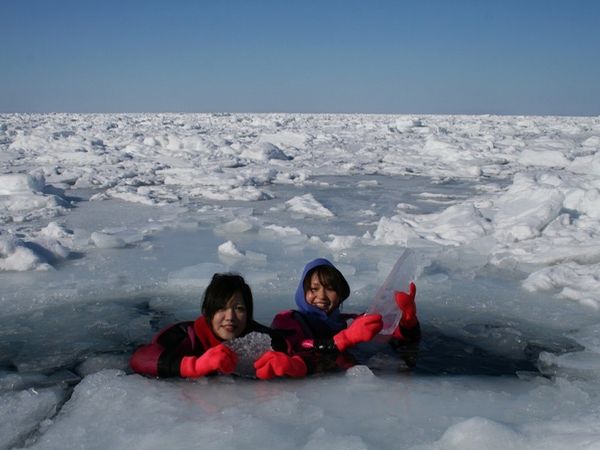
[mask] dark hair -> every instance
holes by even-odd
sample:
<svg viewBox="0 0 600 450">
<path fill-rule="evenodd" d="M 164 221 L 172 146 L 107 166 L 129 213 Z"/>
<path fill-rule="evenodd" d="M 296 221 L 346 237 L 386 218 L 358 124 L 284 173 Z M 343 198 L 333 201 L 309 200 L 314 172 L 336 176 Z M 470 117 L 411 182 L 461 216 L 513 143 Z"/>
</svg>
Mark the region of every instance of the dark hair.
<svg viewBox="0 0 600 450">
<path fill-rule="evenodd" d="M 232 273 L 215 273 L 205 291 L 202 306 L 202 313 L 207 319 L 210 322 L 218 310 L 225 308 L 230 298 L 238 291 L 241 293 L 247 312 L 247 327 L 253 320 L 253 299 L 250 287 L 240 275 Z"/>
<path fill-rule="evenodd" d="M 350 294 L 350 288 L 346 280 L 341 272 L 336 267 L 327 265 L 320 265 L 310 270 L 305 277 L 303 281 L 303 286 L 305 294 L 310 288 L 312 275 L 316 273 L 320 282 L 325 288 L 334 290 L 340 298 L 340 302 L 341 302 L 348 298 Z"/>
</svg>

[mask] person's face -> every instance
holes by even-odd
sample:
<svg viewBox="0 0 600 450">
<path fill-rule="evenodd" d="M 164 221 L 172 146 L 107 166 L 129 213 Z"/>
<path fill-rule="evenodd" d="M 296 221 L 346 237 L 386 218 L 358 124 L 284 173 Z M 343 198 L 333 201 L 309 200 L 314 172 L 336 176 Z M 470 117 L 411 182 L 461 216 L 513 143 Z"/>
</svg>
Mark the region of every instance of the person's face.
<svg viewBox="0 0 600 450">
<path fill-rule="evenodd" d="M 305 298 L 307 303 L 324 311 L 328 314 L 339 306 L 340 302 L 339 296 L 337 292 L 322 285 L 320 281 L 317 273 L 312 273 L 310 281 L 310 286 L 308 290 L 305 294 Z"/>
<path fill-rule="evenodd" d="M 246 327 L 247 321 L 247 310 L 241 292 L 236 291 L 228 301 L 224 308 L 217 310 L 211 321 L 211 327 L 216 336 L 223 340 L 230 340 L 240 336 Z"/>
</svg>

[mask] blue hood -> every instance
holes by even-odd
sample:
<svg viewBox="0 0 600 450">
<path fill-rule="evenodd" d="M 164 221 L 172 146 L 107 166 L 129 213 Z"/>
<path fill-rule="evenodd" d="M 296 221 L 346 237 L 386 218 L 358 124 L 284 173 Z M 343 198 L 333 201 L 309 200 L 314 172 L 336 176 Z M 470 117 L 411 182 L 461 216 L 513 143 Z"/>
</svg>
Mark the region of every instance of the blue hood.
<svg viewBox="0 0 600 450">
<path fill-rule="evenodd" d="M 318 258 L 308 263 L 304 269 L 297 289 L 295 295 L 295 301 L 299 311 L 317 328 L 325 327 L 333 331 L 339 331 L 347 327 L 345 319 L 341 317 L 339 307 L 328 314 L 320 309 L 311 305 L 306 302 L 304 288 L 303 284 L 308 272 L 316 267 L 324 265 L 335 267 L 329 260 L 322 258 Z"/>
</svg>

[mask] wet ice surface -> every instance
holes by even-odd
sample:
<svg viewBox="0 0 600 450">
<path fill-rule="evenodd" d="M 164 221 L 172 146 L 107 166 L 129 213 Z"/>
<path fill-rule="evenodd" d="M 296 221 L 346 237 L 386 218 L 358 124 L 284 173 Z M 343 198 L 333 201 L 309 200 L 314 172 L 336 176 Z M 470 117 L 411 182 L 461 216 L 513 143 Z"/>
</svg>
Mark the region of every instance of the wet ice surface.
<svg viewBox="0 0 600 450">
<path fill-rule="evenodd" d="M 600 443 L 599 386 L 600 352 L 599 302 L 600 120 L 595 118 L 229 115 L 0 115 L 0 448 L 197 448 L 429 448 L 593 448 Z M 347 312 L 364 311 L 405 247 L 419 255 L 417 303 L 425 337 L 419 347 L 396 353 L 376 342 L 355 351 L 360 364 L 348 371 L 300 380 L 257 381 L 242 377 L 214 377 L 198 380 L 152 380 L 128 373 L 127 360 L 132 350 L 166 324 L 197 317 L 202 292 L 214 271 L 233 270 L 243 274 L 254 290 L 256 320 L 268 324 L 275 313 L 293 306 L 293 295 L 302 266 L 315 256 L 332 258 L 348 278 L 353 292 L 345 306 Z M 248 363 L 261 344 L 237 342 Z"/>
</svg>

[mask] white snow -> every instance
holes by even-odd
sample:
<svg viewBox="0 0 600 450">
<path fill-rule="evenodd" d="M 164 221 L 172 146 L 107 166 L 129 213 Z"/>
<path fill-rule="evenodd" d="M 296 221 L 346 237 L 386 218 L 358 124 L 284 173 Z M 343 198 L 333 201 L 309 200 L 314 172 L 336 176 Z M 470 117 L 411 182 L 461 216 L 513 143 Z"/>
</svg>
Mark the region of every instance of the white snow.
<svg viewBox="0 0 600 450">
<path fill-rule="evenodd" d="M 320 203 L 312 194 L 305 194 L 305 195 L 294 197 L 286 202 L 289 211 L 305 215 L 321 217 L 332 217 L 335 215 Z"/>
<path fill-rule="evenodd" d="M 247 448 L 563 449 L 600 447 L 600 117 L 559 117 L 261 114 L 0 114 L 0 448 Z M 347 277 L 353 293 L 344 305 L 344 312 L 367 311 L 380 285 L 406 247 L 417 255 L 417 303 L 424 334 L 416 370 L 410 373 L 398 355 L 382 352 L 345 373 L 266 382 L 231 376 L 197 380 L 153 380 L 129 373 L 126 360 L 136 345 L 149 340 L 161 327 L 178 320 L 193 320 L 199 313 L 202 293 L 215 271 L 235 271 L 244 275 L 254 291 L 256 320 L 268 324 L 276 312 L 294 307 L 293 297 L 303 265 L 314 257 L 330 257 Z"/>
</svg>

